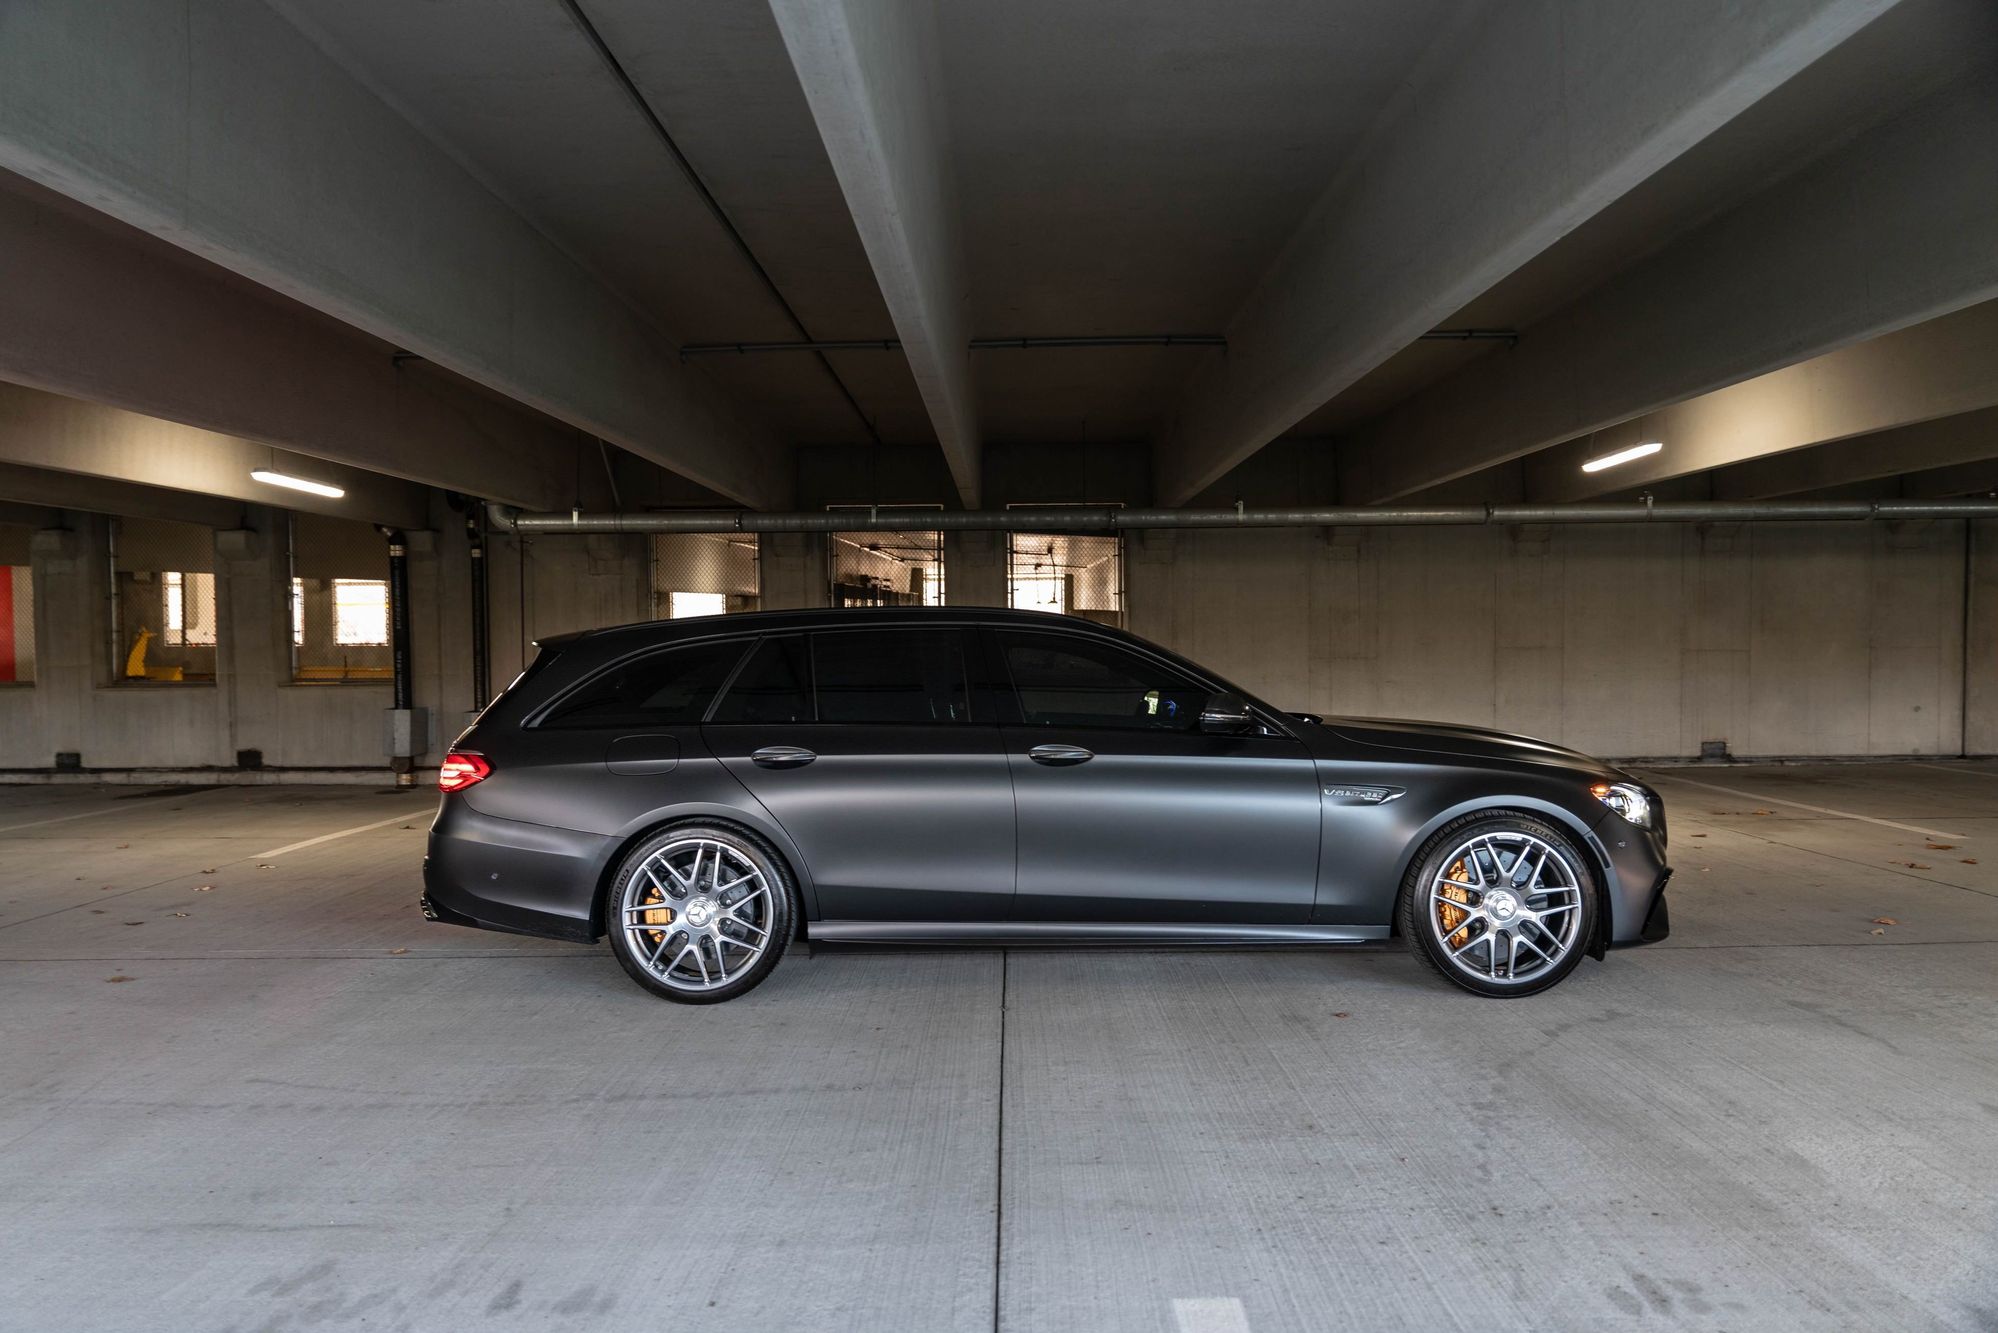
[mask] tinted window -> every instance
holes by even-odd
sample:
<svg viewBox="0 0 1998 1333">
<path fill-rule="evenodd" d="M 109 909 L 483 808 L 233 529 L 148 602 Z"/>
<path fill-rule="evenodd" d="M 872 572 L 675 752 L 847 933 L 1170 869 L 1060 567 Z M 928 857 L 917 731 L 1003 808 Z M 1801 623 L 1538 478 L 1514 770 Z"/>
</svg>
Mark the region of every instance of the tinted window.
<svg viewBox="0 0 1998 1333">
<path fill-rule="evenodd" d="M 539 725 L 563 729 L 648 727 L 699 723 L 712 698 L 744 651 L 744 641 L 738 640 L 688 646 L 635 659 L 599 674 L 565 699 Z"/>
<path fill-rule="evenodd" d="M 719 723 L 775 723 L 808 722 L 813 720 L 803 636 L 790 635 L 763 639 L 716 708 L 712 721 Z"/>
<path fill-rule="evenodd" d="M 955 723 L 968 719 L 968 695 L 961 635 L 953 630 L 893 629 L 819 633 L 812 636 L 815 681 L 820 721 L 836 723 Z"/>
<path fill-rule="evenodd" d="M 1194 729 L 1210 692 L 1172 669 L 1115 645 L 1072 636 L 1002 631 L 997 634 L 1025 721 L 1030 725 L 1103 727 L 1178 731 Z"/>
</svg>

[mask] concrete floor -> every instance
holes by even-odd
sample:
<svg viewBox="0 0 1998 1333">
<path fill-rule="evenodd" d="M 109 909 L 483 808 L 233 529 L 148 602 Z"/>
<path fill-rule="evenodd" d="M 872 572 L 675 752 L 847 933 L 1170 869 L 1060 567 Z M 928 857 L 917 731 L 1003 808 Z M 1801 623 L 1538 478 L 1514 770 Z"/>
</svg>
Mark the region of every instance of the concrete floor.
<svg viewBox="0 0 1998 1333">
<path fill-rule="evenodd" d="M 1671 941 L 1589 964 L 1548 996 L 1496 1004 L 1445 990 L 1401 952 L 797 954 L 752 998 L 708 1010 L 663 1005 L 632 987 L 605 952 L 424 924 L 413 910 L 427 800 L 351 789 L 3 789 L 0 808 L 0 1328 L 1138 1329 L 1193 1333 L 1348 1328 L 1992 1329 L 1998 1317 L 1998 765 L 1937 764 L 1662 770 L 1678 865 Z"/>
</svg>

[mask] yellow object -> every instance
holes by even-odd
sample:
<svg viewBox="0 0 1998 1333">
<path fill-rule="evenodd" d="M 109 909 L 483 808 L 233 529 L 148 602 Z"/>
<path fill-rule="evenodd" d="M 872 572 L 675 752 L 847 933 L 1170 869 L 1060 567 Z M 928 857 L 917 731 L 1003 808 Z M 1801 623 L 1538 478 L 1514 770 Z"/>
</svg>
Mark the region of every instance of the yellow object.
<svg viewBox="0 0 1998 1333">
<path fill-rule="evenodd" d="M 125 671 L 125 677 L 172 682 L 183 681 L 183 667 L 177 666 L 147 668 L 146 662 L 147 651 L 154 634 L 149 628 L 141 628 L 128 656 Z"/>
</svg>

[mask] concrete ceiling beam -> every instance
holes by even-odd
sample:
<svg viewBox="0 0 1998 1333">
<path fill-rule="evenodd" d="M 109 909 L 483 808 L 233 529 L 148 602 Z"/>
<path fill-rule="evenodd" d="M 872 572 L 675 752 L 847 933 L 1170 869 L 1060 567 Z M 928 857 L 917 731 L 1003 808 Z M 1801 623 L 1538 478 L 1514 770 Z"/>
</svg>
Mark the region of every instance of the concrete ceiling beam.
<svg viewBox="0 0 1998 1333">
<path fill-rule="evenodd" d="M 1533 0 L 1472 10 L 1359 155 L 1333 179 L 1226 330 L 1229 351 L 1196 376 L 1158 452 L 1160 502 L 1182 503 L 1893 6 L 1891 0 L 1780 0 L 1748 6 L 1716 0 L 1659 5 L 1643 0 Z"/>
<path fill-rule="evenodd" d="M 1931 465 L 1920 461 L 1895 468 L 1889 456 L 1902 447 L 1938 456 L 1934 466 L 1988 455 L 1963 452 L 1989 446 L 1990 434 L 1938 422 L 1998 406 L 1998 300 L 1874 338 L 1678 403 L 1530 455 L 1523 462 L 1527 497 L 1537 502 L 1565 502 L 1719 469 L 1715 483 L 1749 487 L 1734 499 L 1785 493 L 1866 478 L 1841 473 L 1878 465 L 1870 476 L 1894 475 Z M 1580 470 L 1586 461 L 1643 441 L 1662 444 L 1659 453 L 1594 473 Z"/>
<path fill-rule="evenodd" d="M 241 502 L 271 505 L 394 526 L 422 528 L 429 524 L 429 492 L 413 483 L 157 418 L 0 382 L 0 462 L 16 464 L 0 493 L 7 498 L 68 508 L 99 509 L 77 495 L 130 496 L 109 483 L 122 483 L 134 490 L 159 487 L 150 494 L 173 493 L 178 512 L 158 516 L 212 523 L 221 514 L 240 514 Z M 266 468 L 343 488 L 341 499 L 316 496 L 253 481 L 251 470 Z M 91 480 L 78 491 L 61 490 L 61 473 Z M 48 469 L 37 490 L 28 489 L 27 469 Z"/>
<path fill-rule="evenodd" d="M 1880 479 L 1956 468 L 1998 458 L 1998 405 L 1986 409 L 1930 420 L 1721 468 L 1713 473 L 1711 491 L 1714 499 L 1756 499 L 1782 497 Z"/>
<path fill-rule="evenodd" d="M 577 502 L 576 476 L 593 477 L 602 466 L 572 430 L 521 410 L 436 368 L 393 359 L 388 346 L 16 177 L 0 187 L 0 378 L 410 480 L 513 503 L 554 506 Z"/>
<path fill-rule="evenodd" d="M 706 377 L 677 363 L 667 338 L 274 10 L 253 0 L 163 6 L 148 0 L 101 0 L 87 5 L 35 1 L 6 7 L 0 51 L 0 164 L 474 381 L 747 504 L 782 504 L 789 494 L 788 459 L 761 430 L 741 420 Z"/>
<path fill-rule="evenodd" d="M 981 447 L 968 354 L 968 284 L 956 222 L 934 15 L 926 0 L 771 0 L 771 7 L 960 495 L 967 508 L 979 504 Z"/>
<path fill-rule="evenodd" d="M 1355 502 L 1384 502 L 1596 432 L 1609 432 L 1578 448 L 1606 452 L 1622 422 L 1998 297 L 1998 109 L 1998 69 L 1948 86 L 1657 252 L 1554 314 L 1524 329 L 1518 346 L 1479 359 L 1340 443 L 1342 494 Z M 1586 478 L 1576 469 L 1558 484 L 1542 471 L 1551 498 L 1576 498 L 1669 475 L 1674 450 Z M 1980 404 L 1931 407 L 1923 417 Z"/>
</svg>

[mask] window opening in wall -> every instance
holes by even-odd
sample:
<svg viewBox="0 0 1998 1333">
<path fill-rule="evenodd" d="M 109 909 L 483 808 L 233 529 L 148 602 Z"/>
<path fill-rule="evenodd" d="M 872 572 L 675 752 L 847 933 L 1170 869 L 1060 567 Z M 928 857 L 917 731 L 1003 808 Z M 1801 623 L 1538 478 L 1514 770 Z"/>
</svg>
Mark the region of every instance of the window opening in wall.
<svg viewBox="0 0 1998 1333">
<path fill-rule="evenodd" d="M 1117 628 L 1123 625 L 1122 534 L 1039 532 L 1012 532 L 1008 534 L 1008 605 L 1013 608 L 1073 615 Z"/>
<path fill-rule="evenodd" d="M 111 658 L 114 679 L 120 683 L 208 683 L 214 681 L 220 632 L 213 531 L 203 526 L 162 520 L 115 519 L 106 527 L 112 591 L 109 601 Z"/>
<path fill-rule="evenodd" d="M 862 529 L 827 533 L 827 562 L 833 607 L 895 606 L 942 606 L 946 600 L 942 534 L 941 530 L 883 531 Z M 864 518 L 870 510 L 860 507 L 832 506 L 830 513 L 856 512 Z M 934 510 L 939 506 L 893 506 L 892 508 Z"/>
<path fill-rule="evenodd" d="M 394 677 L 390 651 L 387 541 L 370 525 L 354 521 L 300 513 L 291 515 L 289 621 L 294 683 L 320 684 L 387 682 Z"/>
<path fill-rule="evenodd" d="M 35 678 L 34 592 L 29 556 L 31 529 L 15 525 L 0 525 L 0 686 L 32 684 Z"/>
<path fill-rule="evenodd" d="M 656 533 L 653 539 L 653 617 L 673 619 L 751 611 L 760 607 L 760 567 L 757 535 L 750 533 Z"/>
</svg>

